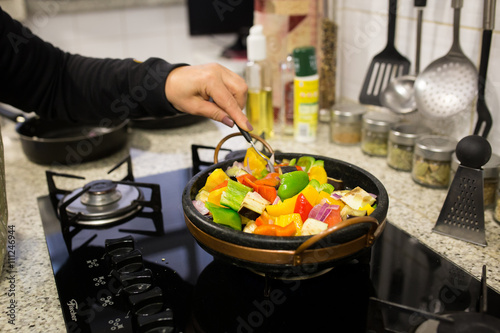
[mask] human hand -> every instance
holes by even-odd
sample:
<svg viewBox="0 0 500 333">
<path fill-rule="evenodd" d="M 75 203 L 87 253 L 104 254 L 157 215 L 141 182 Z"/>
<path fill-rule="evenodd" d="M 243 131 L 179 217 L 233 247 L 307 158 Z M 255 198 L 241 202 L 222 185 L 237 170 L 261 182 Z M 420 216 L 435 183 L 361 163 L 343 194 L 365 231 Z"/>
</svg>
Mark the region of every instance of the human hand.
<svg viewBox="0 0 500 333">
<path fill-rule="evenodd" d="M 230 127 L 234 126 L 234 122 L 247 131 L 254 130 L 242 110 L 246 104 L 247 92 L 247 86 L 243 78 L 225 67 L 215 63 L 211 64 L 179 67 L 171 71 L 167 78 L 165 86 L 165 92 L 168 100 L 177 110 L 195 115 L 204 116 L 223 123 Z"/>
</svg>

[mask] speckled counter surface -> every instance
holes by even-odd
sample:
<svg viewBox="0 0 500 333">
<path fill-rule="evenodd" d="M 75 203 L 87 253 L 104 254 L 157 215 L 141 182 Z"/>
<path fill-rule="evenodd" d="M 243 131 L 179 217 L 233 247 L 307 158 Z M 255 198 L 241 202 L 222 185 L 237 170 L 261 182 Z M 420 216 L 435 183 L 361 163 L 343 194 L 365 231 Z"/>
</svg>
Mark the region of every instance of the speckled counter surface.
<svg viewBox="0 0 500 333">
<path fill-rule="evenodd" d="M 57 172 L 78 174 L 90 179 L 102 178 L 109 169 L 128 154 L 132 157 L 135 177 L 141 177 L 191 166 L 191 144 L 215 145 L 226 135 L 236 131 L 207 120 L 198 124 L 178 129 L 160 130 L 131 130 L 128 147 L 105 159 L 72 167 L 50 167 L 37 165 L 29 161 L 25 156 L 13 124 L 9 123 L 1 124 L 5 151 L 9 225 L 14 228 L 15 244 L 15 258 L 11 267 L 6 265 L 0 281 L 0 332 L 64 332 L 65 328 L 37 204 L 37 197 L 47 195 L 45 172 L 48 168 Z M 493 219 L 491 210 L 485 211 L 487 247 L 482 247 L 431 232 L 448 191 L 425 188 L 414 183 L 408 173 L 395 171 L 387 166 L 385 158 L 369 157 L 363 154 L 358 146 L 348 147 L 330 144 L 328 126 L 321 124 L 319 130 L 318 141 L 314 144 L 298 144 L 289 139 L 277 138 L 269 141 L 272 147 L 281 151 L 317 154 L 339 159 L 356 165 L 369 171 L 383 183 L 389 193 L 390 201 L 388 220 L 417 238 L 421 242 L 454 262 L 476 277 L 480 277 L 483 263 L 488 267 L 488 284 L 500 292 L 500 227 Z M 239 136 L 228 141 L 223 147 L 242 149 L 248 146 Z M 10 313 L 14 313 L 13 324 L 8 322 Z M 11 304 L 15 304 L 15 312 L 10 310 Z"/>
</svg>

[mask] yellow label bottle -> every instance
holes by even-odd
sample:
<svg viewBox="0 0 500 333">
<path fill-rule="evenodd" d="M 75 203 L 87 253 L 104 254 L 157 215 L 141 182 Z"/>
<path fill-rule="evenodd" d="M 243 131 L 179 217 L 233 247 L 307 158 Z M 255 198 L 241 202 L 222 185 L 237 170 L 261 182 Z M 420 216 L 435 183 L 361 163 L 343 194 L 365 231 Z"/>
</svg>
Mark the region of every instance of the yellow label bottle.
<svg viewBox="0 0 500 333">
<path fill-rule="evenodd" d="M 315 51 L 314 47 L 303 47 L 294 49 L 293 54 L 295 66 L 294 95 L 294 140 L 298 142 L 309 143 L 315 141 L 317 131 L 319 103 L 318 105 L 319 93 L 319 76 L 317 72 Z"/>
</svg>

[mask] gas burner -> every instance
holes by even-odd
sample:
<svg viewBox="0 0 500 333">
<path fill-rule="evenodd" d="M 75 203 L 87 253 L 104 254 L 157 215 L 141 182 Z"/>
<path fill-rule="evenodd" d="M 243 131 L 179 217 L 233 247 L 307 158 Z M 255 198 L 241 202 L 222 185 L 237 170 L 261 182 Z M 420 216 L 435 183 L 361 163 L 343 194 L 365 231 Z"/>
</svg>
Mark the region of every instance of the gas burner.
<svg viewBox="0 0 500 333">
<path fill-rule="evenodd" d="M 100 226 L 123 220 L 138 212 L 143 207 L 138 203 L 145 198 L 141 190 L 132 184 L 121 184 L 108 180 L 97 180 L 89 183 L 82 188 L 77 189 L 62 198 L 58 207 L 64 207 L 64 205 L 69 218 L 78 216 L 76 223 L 81 225 L 90 226 Z"/>
</svg>

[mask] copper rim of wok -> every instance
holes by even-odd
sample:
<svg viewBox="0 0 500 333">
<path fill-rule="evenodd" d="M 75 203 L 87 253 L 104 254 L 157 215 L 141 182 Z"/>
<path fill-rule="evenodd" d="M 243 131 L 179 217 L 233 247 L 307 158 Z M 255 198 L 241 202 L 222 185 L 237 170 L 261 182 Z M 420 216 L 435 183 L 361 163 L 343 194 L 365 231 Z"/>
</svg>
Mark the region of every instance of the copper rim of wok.
<svg viewBox="0 0 500 333">
<path fill-rule="evenodd" d="M 319 234 L 311 236 L 299 236 L 289 237 L 267 236 L 244 233 L 215 223 L 209 218 L 198 213 L 192 202 L 199 190 L 204 184 L 209 174 L 217 168 L 225 169 L 233 164 L 238 159 L 230 159 L 223 162 L 217 162 L 217 154 L 223 143 L 232 137 L 240 135 L 238 132 L 224 138 L 217 147 L 214 158 L 215 164 L 194 176 L 187 185 L 184 190 L 182 199 L 186 225 L 200 246 L 215 257 L 248 268 L 273 275 L 280 274 L 287 274 L 289 270 L 299 275 L 305 272 L 310 274 L 335 265 L 347 259 L 351 259 L 368 251 L 384 230 L 389 201 L 387 193 L 380 181 L 368 172 L 356 166 L 343 161 L 313 154 L 283 153 L 276 154 L 276 159 L 295 158 L 305 155 L 324 160 L 328 176 L 343 179 L 348 187 L 360 186 L 368 192 L 377 194 L 377 209 L 369 216 L 350 218 Z M 252 134 L 252 137 L 262 142 L 271 153 L 274 153 L 269 144 L 259 137 Z M 301 271 L 302 266 L 308 268 Z"/>
</svg>

